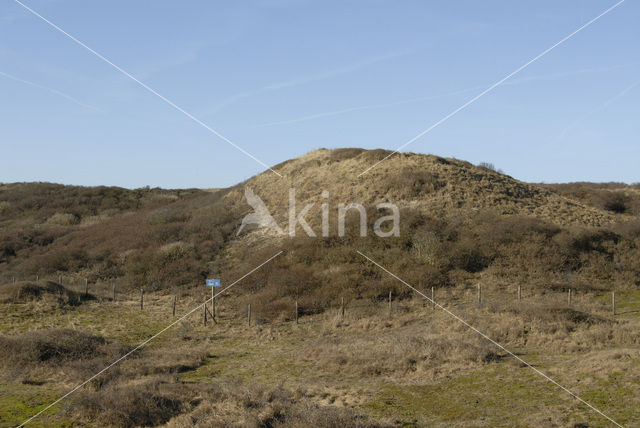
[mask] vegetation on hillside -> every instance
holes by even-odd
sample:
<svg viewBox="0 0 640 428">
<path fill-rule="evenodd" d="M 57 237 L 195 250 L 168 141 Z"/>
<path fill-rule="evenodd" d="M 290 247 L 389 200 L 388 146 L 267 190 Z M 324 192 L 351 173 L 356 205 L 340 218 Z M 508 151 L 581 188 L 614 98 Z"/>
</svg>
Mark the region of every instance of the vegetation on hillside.
<svg viewBox="0 0 640 428">
<path fill-rule="evenodd" d="M 0 268 L 3 281 L 34 280 L 37 275 L 54 279 L 61 274 L 69 281 L 118 281 L 121 287 L 144 287 L 150 290 L 195 286 L 211 274 L 230 280 L 281 249 L 288 254 L 243 288 L 255 299 L 277 305 L 279 300 L 303 296 L 320 304 L 338 291 L 360 298 L 379 298 L 390 285 L 378 274 L 366 274 L 355 250 L 368 254 L 419 287 L 444 286 L 489 277 L 500 283 L 531 281 L 542 287 L 590 289 L 637 286 L 640 276 L 640 220 L 634 215 L 639 200 L 636 186 L 574 184 L 538 186 L 522 183 L 483 166 L 477 167 L 458 160 L 411 154 L 395 155 L 370 174 L 353 182 L 337 178 L 362 170 L 388 153 L 358 149 L 318 150 L 277 166 L 285 175 L 285 180 L 267 172 L 233 188 L 216 191 L 69 187 L 42 183 L 1 185 L 0 190 Z M 329 191 L 330 236 L 310 238 L 299 228 L 296 238 L 264 235 L 261 229 L 235 236 L 242 217 L 251 211 L 244 199 L 244 187 L 254 188 L 285 229 L 290 187 L 295 187 L 298 211 L 307 203 L 316 203 L 305 218 L 319 234 L 321 190 Z M 400 237 L 378 239 L 372 232 L 372 222 L 383 214 L 374 206 L 381 201 L 390 201 L 401 207 Z M 347 214 L 346 236 L 337 236 L 336 203 L 359 202 L 367 208 L 368 237 L 359 237 L 359 215 L 354 209 Z"/>
<path fill-rule="evenodd" d="M 217 302 L 218 324 L 203 327 L 198 311 L 91 382 L 40 417 L 42 426 L 96 425 L 189 427 L 202 426 L 438 426 L 463 425 L 596 426 L 604 421 L 492 345 L 480 339 L 446 313 L 432 309 L 410 289 L 360 256 L 360 251 L 426 294 L 434 287 L 437 301 L 624 424 L 637 418 L 639 348 L 637 306 L 640 302 L 640 190 L 637 185 L 578 183 L 558 185 L 527 184 L 508 177 L 489 164 L 476 166 L 464 161 L 408 153 L 394 155 L 359 179 L 358 174 L 391 152 L 356 149 L 318 150 L 275 167 L 285 178 L 266 172 L 231 188 L 210 191 L 71 187 L 45 183 L 0 184 L 0 358 L 5 362 L 0 373 L 0 425 L 16 425 L 174 321 L 170 309 L 176 295 L 179 315 L 202 304 L 205 277 L 219 277 L 228 285 L 277 253 L 282 254 L 226 292 Z M 299 226 L 295 238 L 250 226 L 237 235 L 242 218 L 252 211 L 244 196 L 245 187 L 255 190 L 283 229 L 287 230 L 290 187 L 296 190 L 296 212 L 314 202 L 305 218 L 319 236 L 309 237 Z M 375 205 L 392 201 L 400 210 L 400 235 L 381 239 L 373 233 L 372 223 L 384 213 Z M 337 205 L 355 202 L 365 206 L 367 236 L 361 237 L 359 211 L 348 211 L 344 236 L 338 234 Z M 615 289 L 622 311 L 614 316 L 604 295 Z M 329 236 L 321 236 L 322 203 L 329 207 Z M 485 301 L 475 304 L 475 285 L 482 284 Z M 526 297 L 516 302 L 515 286 L 522 284 Z M 335 315 L 343 298 L 347 308 L 345 317 Z M 139 287 L 145 290 L 144 310 L 139 307 Z M 118 299 L 112 300 L 112 283 L 118 283 Z M 567 304 L 566 291 L 573 290 L 574 304 Z M 248 304 L 252 309 L 252 324 L 247 326 Z M 296 306 L 301 323 L 293 321 Z"/>
</svg>

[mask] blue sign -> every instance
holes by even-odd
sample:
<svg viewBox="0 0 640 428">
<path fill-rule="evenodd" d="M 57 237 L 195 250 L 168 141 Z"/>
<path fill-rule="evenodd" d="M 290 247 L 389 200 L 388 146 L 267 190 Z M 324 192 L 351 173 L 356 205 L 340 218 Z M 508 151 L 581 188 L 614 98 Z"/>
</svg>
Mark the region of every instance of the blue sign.
<svg viewBox="0 0 640 428">
<path fill-rule="evenodd" d="M 221 285 L 221 280 L 219 279 L 206 279 L 206 286 L 209 287 L 220 287 Z"/>
</svg>

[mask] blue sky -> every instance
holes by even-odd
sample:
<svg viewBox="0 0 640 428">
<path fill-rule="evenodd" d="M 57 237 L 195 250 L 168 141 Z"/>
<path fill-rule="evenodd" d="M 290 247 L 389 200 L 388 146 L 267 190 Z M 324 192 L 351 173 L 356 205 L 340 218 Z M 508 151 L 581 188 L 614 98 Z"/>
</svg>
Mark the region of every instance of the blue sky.
<svg viewBox="0 0 640 428">
<path fill-rule="evenodd" d="M 317 148 L 354 147 L 395 149 L 615 3 L 615 1 L 317 1 L 137 1 L 23 0 L 28 5 L 270 166 Z M 42 181 L 88 185 L 187 187 L 220 187 L 235 184 L 265 169 L 10 0 L 0 4 L 0 178 L 1 182 Z M 639 2 L 629 0 L 404 150 L 460 158 L 474 163 L 491 162 L 516 178 L 527 181 L 561 182 L 582 180 L 638 182 L 640 158 L 640 49 Z"/>
</svg>

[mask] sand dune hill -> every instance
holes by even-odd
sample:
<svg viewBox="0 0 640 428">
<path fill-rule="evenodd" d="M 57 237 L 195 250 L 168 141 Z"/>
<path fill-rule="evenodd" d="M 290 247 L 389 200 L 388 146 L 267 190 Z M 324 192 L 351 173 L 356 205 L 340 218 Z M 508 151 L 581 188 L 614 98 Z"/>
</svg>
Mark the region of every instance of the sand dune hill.
<svg viewBox="0 0 640 428">
<path fill-rule="evenodd" d="M 328 204 L 330 236 L 337 236 L 338 204 L 358 203 L 366 207 L 368 231 L 385 212 L 376 209 L 376 204 L 389 202 L 399 206 L 402 240 L 393 244 L 397 249 L 413 246 L 427 246 L 442 256 L 444 272 L 463 262 L 471 252 L 478 264 L 467 268 L 473 271 L 488 266 L 492 260 L 508 260 L 494 252 L 503 244 L 492 241 L 495 228 L 511 231 L 514 240 L 525 242 L 531 233 L 541 233 L 545 245 L 560 246 L 575 266 L 584 266 L 573 251 L 589 241 L 586 250 L 598 249 L 610 254 L 614 245 L 623 257 L 632 257 L 628 247 L 616 243 L 621 235 L 633 237 L 636 229 L 629 221 L 637 218 L 639 203 L 637 187 L 620 184 L 593 184 L 545 185 L 525 183 L 490 169 L 458 160 L 411 153 L 394 155 L 361 177 L 360 173 L 388 155 L 389 151 L 354 149 L 319 149 L 276 166 L 282 178 L 268 170 L 231 188 L 206 190 L 126 189 L 111 187 L 86 187 L 39 183 L 4 184 L 0 186 L 0 263 L 5 280 L 48 275 L 55 279 L 61 273 L 100 280 L 123 278 L 123 283 L 163 288 L 192 282 L 201 275 L 233 260 L 242 260 L 256 249 L 282 245 L 281 239 L 288 239 L 290 189 L 295 189 L 296 215 L 309 203 L 314 204 L 304 217 L 317 235 L 321 234 L 322 204 Z M 283 234 L 250 224 L 239 233 L 244 216 L 255 212 L 244 197 L 247 189 L 263 201 Z M 584 241 L 578 230 L 585 229 L 604 229 Z M 350 211 L 352 226 L 347 232 L 357 233 L 357 212 Z M 345 251 L 352 250 L 353 243 L 347 239 L 339 243 Z M 569 238 L 552 238 L 560 230 L 567 229 Z M 316 243 L 306 242 L 304 251 L 312 251 Z M 307 237 L 298 225 L 298 236 Z M 618 235 L 612 235 L 605 229 L 615 230 Z M 541 221 L 549 226 L 533 226 Z"/>
<path fill-rule="evenodd" d="M 253 189 L 274 212 L 280 212 L 288 208 L 289 188 L 296 188 L 296 201 L 300 205 L 316 201 L 316 210 L 323 201 L 331 204 L 356 202 L 367 205 L 391 201 L 401 207 L 410 207 L 431 215 L 448 216 L 458 211 L 491 209 L 503 215 L 515 214 L 534 216 L 559 225 L 604 226 L 617 220 L 614 214 L 559 195 L 541 185 L 525 183 L 503 174 L 459 160 L 412 153 L 394 155 L 360 177 L 358 175 L 392 152 L 382 150 L 344 149 L 329 150 L 321 149 L 283 163 L 273 168 L 285 177 L 281 178 L 269 171 L 263 173 L 234 188 L 225 198 L 232 207 L 242 203 L 244 187 Z M 329 199 L 322 198 L 322 191 L 329 191 Z"/>
</svg>

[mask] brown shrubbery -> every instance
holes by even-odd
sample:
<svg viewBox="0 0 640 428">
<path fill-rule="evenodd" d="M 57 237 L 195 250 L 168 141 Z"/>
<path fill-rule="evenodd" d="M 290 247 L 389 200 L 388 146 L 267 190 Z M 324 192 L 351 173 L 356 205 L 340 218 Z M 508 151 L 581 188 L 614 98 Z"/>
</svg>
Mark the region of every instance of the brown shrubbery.
<svg viewBox="0 0 640 428">
<path fill-rule="evenodd" d="M 128 348 L 120 343 L 106 340 L 102 337 L 69 329 L 49 329 L 32 331 L 14 336 L 6 336 L 0 335 L 0 358 L 5 364 L 0 372 L 0 376 L 10 379 L 20 379 L 24 382 L 37 382 L 39 378 L 61 377 L 78 381 L 92 375 L 109 363 L 127 352 Z M 110 376 L 115 376 L 118 371 L 114 371 Z"/>
<path fill-rule="evenodd" d="M 93 299 L 92 295 L 86 295 L 68 289 L 60 284 L 51 281 L 33 282 L 26 281 L 13 284 L 0 285 L 0 303 L 24 303 L 37 300 L 46 300 L 50 299 L 59 305 L 65 305 L 76 306 L 88 299 Z"/>
<path fill-rule="evenodd" d="M 154 379 L 141 382 L 120 382 L 96 391 L 83 392 L 78 400 L 83 417 L 92 420 L 99 419 L 104 424 L 127 427 L 136 426 L 154 426 L 166 423 L 168 427 L 177 428 L 215 426 L 273 427 L 334 427 L 338 426 L 359 427 L 379 427 L 388 426 L 363 417 L 350 410 L 318 405 L 297 394 L 280 387 L 265 387 L 254 383 L 246 384 L 232 380 L 210 385 L 190 385 L 163 379 Z"/>
<path fill-rule="evenodd" d="M 40 184 L 3 185 L 0 189 L 2 204 L 0 239 L 0 264 L 3 274 L 1 281 L 59 275 L 86 277 L 92 282 L 118 280 L 118 286 L 154 289 L 194 286 L 210 275 L 224 275 L 226 279 L 236 279 L 278 251 L 285 250 L 287 255 L 275 260 L 272 267 L 243 281 L 248 300 L 263 308 L 267 317 L 274 317 L 297 300 L 303 313 L 315 313 L 343 296 L 352 299 L 383 299 L 391 288 L 401 298 L 405 295 L 392 278 L 371 267 L 355 250 L 363 252 L 418 287 L 445 287 L 472 280 L 476 275 L 490 275 L 503 282 L 535 278 L 539 284 L 557 283 L 562 276 L 581 286 L 589 283 L 630 284 L 640 271 L 640 229 L 635 219 L 606 228 L 562 227 L 526 215 L 505 215 L 503 209 L 449 209 L 429 216 L 411 203 L 441 189 L 447 177 L 439 169 L 411 167 L 394 169 L 375 189 L 379 196 L 387 192 L 408 203 L 401 205 L 401 236 L 380 239 L 373 235 L 371 224 L 383 214 L 372 205 L 367 206 L 368 236 L 361 239 L 358 212 L 348 211 L 345 237 L 338 237 L 335 214 L 330 219 L 333 237 L 315 238 L 257 239 L 257 245 L 250 244 L 252 236 L 242 237 L 239 245 L 232 245 L 239 223 L 248 210 L 239 187 L 215 192 L 150 189 L 85 188 Z M 604 185 L 578 184 L 547 186 L 560 194 L 607 209 L 622 211 L 614 204 L 624 204 L 624 216 L 634 212 L 636 188 L 617 184 Z M 312 157 L 313 162 L 339 162 L 357 159 L 367 164 L 384 158 L 391 152 L 344 149 L 329 152 L 325 159 Z M 487 174 L 469 164 L 433 157 L 429 163 L 459 168 L 469 181 L 487 181 L 487 185 L 498 186 L 498 174 Z M 531 191 L 512 195 L 512 199 L 532 198 L 544 190 L 525 188 Z M 409 160 L 419 155 L 401 154 Z M 88 215 L 96 218 L 84 223 Z"/>
<path fill-rule="evenodd" d="M 129 383 L 125 381 L 113 383 L 95 391 L 86 391 L 81 393 L 81 397 L 78 401 L 84 418 L 91 420 L 100 420 L 102 424 L 109 426 L 131 427 L 136 426 L 154 426 L 168 422 L 173 417 L 188 409 L 189 401 L 193 393 L 183 385 L 169 382 L 157 378 L 141 382 Z"/>
<path fill-rule="evenodd" d="M 622 183 L 589 183 L 577 182 L 579 183 L 555 184 L 545 185 L 550 189 L 562 195 L 605 210 L 618 214 L 625 214 L 640 215 L 640 193 L 636 192 L 639 186 L 637 184 L 632 186 Z"/>
<path fill-rule="evenodd" d="M 365 151 L 364 149 L 356 148 L 342 148 L 340 149 L 336 149 L 331 151 L 329 158 L 330 162 L 337 162 L 353 158 L 359 155 Z"/>
<path fill-rule="evenodd" d="M 394 171 L 388 178 L 388 192 L 398 198 L 413 198 L 430 194 L 444 186 L 437 176 L 428 171 L 422 170 L 415 170 L 403 169 L 398 171 Z"/>
<path fill-rule="evenodd" d="M 464 218 L 454 219 L 432 219 L 409 212 L 404 212 L 401 236 L 382 239 L 358 236 L 357 215 L 353 224 L 347 225 L 347 236 L 319 239 L 302 236 L 287 240 L 285 245 L 261 246 L 260 252 L 255 248 L 238 253 L 233 263 L 219 265 L 219 269 L 234 277 L 238 277 L 251 268 L 248 264 L 237 264 L 237 260 L 263 260 L 284 249 L 286 254 L 278 258 L 262 274 L 243 281 L 243 306 L 251 302 L 254 310 L 266 319 L 291 316 L 294 301 L 298 301 L 301 313 L 312 314 L 337 304 L 340 299 L 382 301 L 391 290 L 396 298 L 402 299 L 411 296 L 411 291 L 354 252 L 359 250 L 419 289 L 439 288 L 473 281 L 474 275 L 486 273 L 500 282 L 512 283 L 533 280 L 542 287 L 572 287 L 578 289 L 600 289 L 605 284 L 620 283 L 630 287 L 636 280 L 629 281 L 640 272 L 640 253 L 634 224 L 626 224 L 620 232 L 604 229 L 582 228 L 562 228 L 534 218 L 521 216 L 503 216 L 490 212 L 479 211 Z"/>
</svg>

